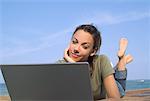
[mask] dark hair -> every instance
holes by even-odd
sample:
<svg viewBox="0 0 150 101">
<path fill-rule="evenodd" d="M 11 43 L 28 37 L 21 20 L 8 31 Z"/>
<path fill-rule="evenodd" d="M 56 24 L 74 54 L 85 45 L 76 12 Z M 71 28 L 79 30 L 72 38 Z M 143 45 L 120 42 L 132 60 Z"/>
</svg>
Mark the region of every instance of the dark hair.
<svg viewBox="0 0 150 101">
<path fill-rule="evenodd" d="M 97 49 L 95 50 L 98 51 L 101 45 L 101 41 L 102 41 L 101 37 L 101 33 L 100 32 L 94 25 L 90 24 L 85 24 L 78 26 L 75 30 L 73 34 L 74 35 L 78 30 L 82 30 L 89 33 L 93 36 L 94 44 L 93 49 Z"/>
</svg>

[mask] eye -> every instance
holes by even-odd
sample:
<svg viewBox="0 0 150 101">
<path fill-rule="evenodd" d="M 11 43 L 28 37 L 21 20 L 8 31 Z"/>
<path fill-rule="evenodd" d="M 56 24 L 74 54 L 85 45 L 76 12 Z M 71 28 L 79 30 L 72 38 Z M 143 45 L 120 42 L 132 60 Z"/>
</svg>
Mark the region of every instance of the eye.
<svg viewBox="0 0 150 101">
<path fill-rule="evenodd" d="M 77 40 L 73 39 L 72 42 L 74 44 L 78 43 Z"/>
<path fill-rule="evenodd" d="M 83 46 L 84 49 L 88 49 L 90 47 L 88 46 Z"/>
</svg>

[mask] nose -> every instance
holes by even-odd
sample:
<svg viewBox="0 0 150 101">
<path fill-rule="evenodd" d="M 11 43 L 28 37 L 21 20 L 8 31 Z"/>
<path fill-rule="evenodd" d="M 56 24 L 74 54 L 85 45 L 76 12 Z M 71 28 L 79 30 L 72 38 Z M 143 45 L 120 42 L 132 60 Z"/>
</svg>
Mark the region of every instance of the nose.
<svg viewBox="0 0 150 101">
<path fill-rule="evenodd" d="M 75 45 L 74 52 L 75 53 L 79 53 L 80 45 Z"/>
</svg>

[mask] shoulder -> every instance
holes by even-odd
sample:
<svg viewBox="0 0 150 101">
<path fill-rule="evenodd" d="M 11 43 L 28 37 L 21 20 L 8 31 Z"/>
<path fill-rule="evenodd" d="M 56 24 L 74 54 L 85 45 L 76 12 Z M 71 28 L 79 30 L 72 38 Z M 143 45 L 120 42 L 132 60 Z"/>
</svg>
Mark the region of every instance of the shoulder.
<svg viewBox="0 0 150 101">
<path fill-rule="evenodd" d="M 103 62 L 101 63 L 109 61 L 109 59 L 106 55 L 102 54 L 103 55 L 95 55 L 93 59 L 93 62 Z"/>
<path fill-rule="evenodd" d="M 93 60 L 93 64 L 94 62 L 93 66 L 94 64 L 95 68 L 99 69 L 99 72 L 100 70 L 103 78 L 104 78 L 109 75 L 113 73 L 114 73 L 114 72 L 109 59 L 107 56 L 102 54 L 103 55 L 96 55 Z"/>
<path fill-rule="evenodd" d="M 93 66 L 97 68 L 98 66 L 99 70 L 101 67 L 101 69 L 106 67 L 106 65 L 107 67 L 110 62 L 107 56 L 103 54 L 101 55 L 95 55 L 93 58 Z"/>
</svg>

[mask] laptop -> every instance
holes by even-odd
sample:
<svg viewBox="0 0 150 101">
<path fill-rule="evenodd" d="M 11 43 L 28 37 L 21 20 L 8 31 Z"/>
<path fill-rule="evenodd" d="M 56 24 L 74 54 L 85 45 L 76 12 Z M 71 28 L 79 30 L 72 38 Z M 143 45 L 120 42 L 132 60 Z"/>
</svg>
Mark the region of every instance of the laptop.
<svg viewBox="0 0 150 101">
<path fill-rule="evenodd" d="M 57 64 L 28 64 L 8 65 L 0 65 L 2 73 L 11 99 L 13 101 L 29 100 L 36 101 L 85 101 L 93 101 L 92 91 L 90 78 L 89 67 L 88 63 L 67 63 L 59 64 L 55 63 Z"/>
</svg>

